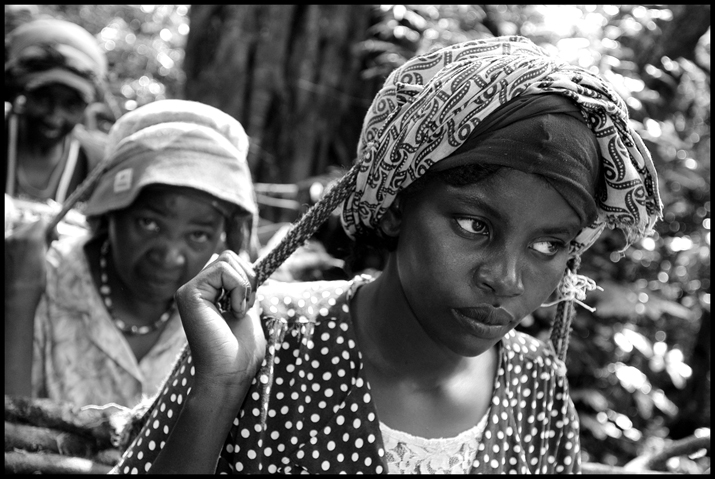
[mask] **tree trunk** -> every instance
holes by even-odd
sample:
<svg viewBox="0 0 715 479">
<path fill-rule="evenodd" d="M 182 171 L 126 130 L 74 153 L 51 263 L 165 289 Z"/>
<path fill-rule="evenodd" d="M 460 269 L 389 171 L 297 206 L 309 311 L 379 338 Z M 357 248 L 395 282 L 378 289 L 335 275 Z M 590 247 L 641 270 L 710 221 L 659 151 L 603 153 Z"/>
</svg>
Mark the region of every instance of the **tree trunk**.
<svg viewBox="0 0 715 479">
<path fill-rule="evenodd" d="M 184 69 L 186 73 L 185 98 L 216 106 L 240 121 L 250 138 L 249 163 L 255 181 L 270 183 L 296 183 L 308 177 L 323 174 L 331 164 L 349 168 L 354 158 L 361 122 L 374 94 L 360 77 L 362 62 L 356 48 L 367 38 L 372 12 L 370 5 L 192 5 L 189 14 L 191 29 L 187 39 Z"/>
</svg>

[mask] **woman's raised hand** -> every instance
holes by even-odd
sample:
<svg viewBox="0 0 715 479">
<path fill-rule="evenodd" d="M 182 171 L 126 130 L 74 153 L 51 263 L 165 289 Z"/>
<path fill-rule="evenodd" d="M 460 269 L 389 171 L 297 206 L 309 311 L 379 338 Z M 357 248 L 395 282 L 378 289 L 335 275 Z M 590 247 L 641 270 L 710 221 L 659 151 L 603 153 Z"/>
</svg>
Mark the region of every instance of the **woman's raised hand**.
<svg viewBox="0 0 715 479">
<path fill-rule="evenodd" d="M 265 356 L 266 342 L 257 310 L 253 307 L 255 300 L 255 274 L 250 263 L 232 251 L 226 250 L 220 256 L 184 285 L 176 293 L 177 304 L 190 347 L 195 369 L 195 387 L 224 390 L 234 388 L 238 391 L 255 376 Z M 231 309 L 222 314 L 215 304 L 223 291 L 230 296 Z"/>
<path fill-rule="evenodd" d="M 46 254 L 50 243 L 57 238 L 57 231 L 52 227 L 48 232 L 48 222 L 42 218 L 35 222 L 19 225 L 5 240 L 5 394 L 30 396 L 32 392 L 31 378 L 33 357 L 34 316 L 46 287 Z"/>
<path fill-rule="evenodd" d="M 47 232 L 48 221 L 41 218 L 36 221 L 18 226 L 10 235 L 5 238 L 5 268 L 6 288 L 13 287 L 27 291 L 31 290 L 40 292 L 44 291 L 46 279 L 45 256 L 49 245 L 57 236 L 56 228 Z"/>
</svg>

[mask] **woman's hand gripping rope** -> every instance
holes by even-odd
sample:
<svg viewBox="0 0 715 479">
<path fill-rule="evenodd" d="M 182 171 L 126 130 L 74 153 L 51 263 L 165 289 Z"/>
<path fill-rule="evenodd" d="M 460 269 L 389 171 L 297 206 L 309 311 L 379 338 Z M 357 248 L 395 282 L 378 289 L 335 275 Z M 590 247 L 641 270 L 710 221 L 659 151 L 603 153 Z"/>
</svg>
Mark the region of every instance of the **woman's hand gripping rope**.
<svg viewBox="0 0 715 479">
<path fill-rule="evenodd" d="M 256 277 L 252 265 L 232 251 L 227 250 L 177 291 L 176 300 L 191 351 L 195 368 L 194 387 L 204 391 L 240 391 L 253 379 L 263 360 L 266 348 L 266 339 L 261 326 L 258 313 L 254 307 Z M 217 306 L 217 302 L 222 293 L 230 298 L 229 309 L 222 313 Z"/>
<path fill-rule="evenodd" d="M 209 394 L 216 391 L 215 399 L 224 397 L 228 394 L 239 399 L 242 389 L 247 390 L 247 381 L 251 381 L 259 369 L 265 355 L 267 342 L 262 330 L 256 309 L 251 309 L 255 300 L 255 290 L 302 244 L 313 235 L 319 226 L 330 216 L 332 212 L 354 189 L 360 163 L 356 162 L 348 172 L 315 204 L 310 208 L 274 249 L 256 261 L 252 266 L 233 252 L 225 251 L 212 263 L 178 290 L 176 296 L 179 310 L 189 343 L 182 351 L 181 355 L 168 379 L 176 375 L 190 353 L 195 369 L 193 390 Z M 130 431 L 125 439 L 128 444 L 147 422 L 160 401 L 156 400 L 126 428 Z"/>
</svg>

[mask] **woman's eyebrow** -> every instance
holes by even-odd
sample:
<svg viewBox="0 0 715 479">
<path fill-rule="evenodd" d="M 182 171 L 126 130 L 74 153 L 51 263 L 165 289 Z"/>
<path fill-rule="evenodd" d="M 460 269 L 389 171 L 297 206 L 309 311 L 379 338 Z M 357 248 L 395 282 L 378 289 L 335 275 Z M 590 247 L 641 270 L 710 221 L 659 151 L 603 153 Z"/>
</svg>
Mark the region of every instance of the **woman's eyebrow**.
<svg viewBox="0 0 715 479">
<path fill-rule="evenodd" d="M 466 192 L 457 192 L 455 196 L 456 200 L 468 207 L 475 207 L 485 211 L 489 215 L 499 220 L 505 219 L 502 211 L 493 206 L 481 196 Z M 581 225 L 575 222 L 571 222 L 561 225 L 547 226 L 540 230 L 540 234 L 553 235 L 558 235 L 562 234 L 572 236 L 576 234 L 582 229 Z"/>
<path fill-rule="evenodd" d="M 571 223 L 573 224 L 555 226 L 551 227 L 544 228 L 541 232 L 542 234 L 553 235 L 558 235 L 562 234 L 570 236 L 576 235 L 581 228 L 580 225 L 576 225 L 575 223 Z"/>
<path fill-rule="evenodd" d="M 455 197 L 457 201 L 463 204 L 467 207 L 475 207 L 486 211 L 490 215 L 498 219 L 502 219 L 503 215 L 500 210 L 499 210 L 493 206 L 480 195 L 475 194 L 468 192 L 460 192 L 455 193 Z"/>
</svg>

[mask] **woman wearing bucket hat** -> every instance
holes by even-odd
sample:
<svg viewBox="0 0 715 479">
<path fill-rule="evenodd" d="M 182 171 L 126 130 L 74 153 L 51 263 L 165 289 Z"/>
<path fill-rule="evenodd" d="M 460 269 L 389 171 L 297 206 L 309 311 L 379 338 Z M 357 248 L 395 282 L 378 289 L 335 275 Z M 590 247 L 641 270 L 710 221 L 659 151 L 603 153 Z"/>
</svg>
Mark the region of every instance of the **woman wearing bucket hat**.
<svg viewBox="0 0 715 479">
<path fill-rule="evenodd" d="M 246 160 L 248 139 L 240 123 L 220 110 L 200 103 L 180 100 L 162 100 L 141 107 L 121 118 L 109 132 L 106 167 L 84 209 L 92 229 L 90 234 L 56 240 L 44 255 L 44 219 L 26 227 L 6 239 L 6 349 L 6 394 L 11 380 L 16 394 L 29 392 L 29 374 L 18 374 L 14 369 L 26 365 L 9 351 L 22 351 L 34 323 L 31 394 L 82 405 L 113 403 L 133 408 L 143 396 L 155 394 L 186 340 L 173 299 L 175 290 L 198 273 L 218 251 L 228 248 L 250 260 L 256 243 L 254 229 L 257 213 L 250 172 Z"/>
<path fill-rule="evenodd" d="M 126 430 L 130 446 L 113 472 L 250 473 L 565 473 L 580 471 L 579 424 L 565 377 L 565 354 L 573 302 L 581 302 L 595 283 L 576 273 L 579 257 L 607 226 L 624 230 L 628 244 L 650 233 L 662 210 L 650 154 L 630 126 L 624 101 L 597 74 L 561 62 L 521 36 L 465 42 L 410 59 L 389 76 L 364 119 L 357 164 L 295 227 L 289 239 L 250 268 L 227 252 L 177 291 L 177 300 L 189 344 L 153 404 Z M 387 252 L 387 263 L 380 275 L 344 281 L 280 284 L 264 279 L 341 199 L 343 228 L 358 244 L 379 246 Z M 559 303 L 550 344 L 513 330 L 523 318 L 552 299 Z M 224 290 L 229 292 L 232 308 L 222 313 L 214 304 Z"/>
<path fill-rule="evenodd" d="M 107 69 L 107 60 L 95 38 L 83 28 L 73 23 L 55 19 L 38 19 L 19 26 L 6 37 L 6 60 L 5 64 L 6 140 L 5 193 L 9 196 L 41 201 L 53 200 L 61 204 L 74 191 L 101 159 L 106 135 L 102 132 L 86 130 L 81 123 L 88 106 L 101 98 L 102 86 Z"/>
</svg>

